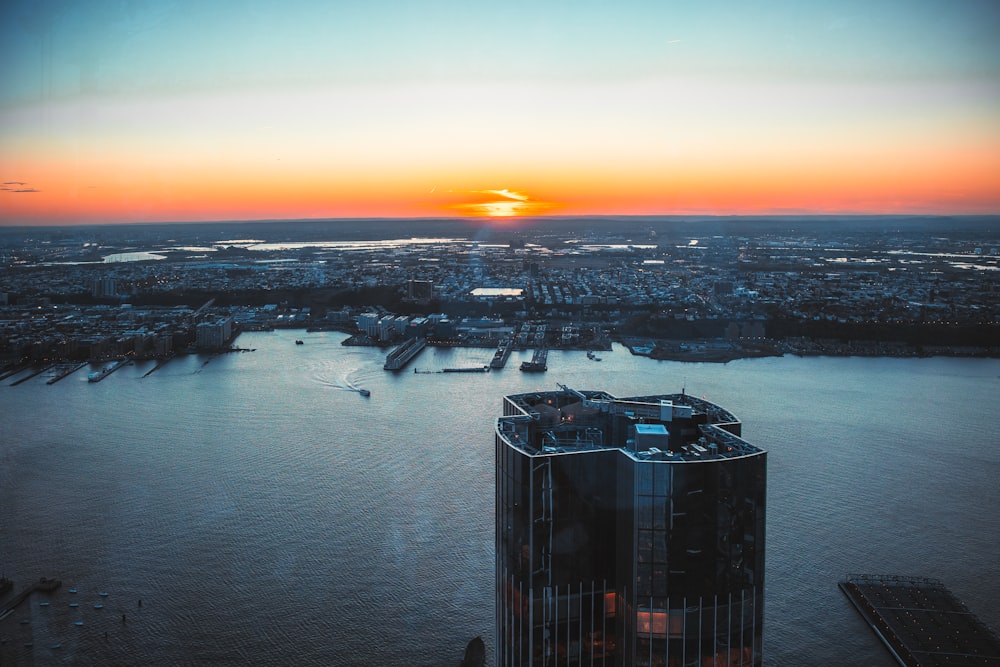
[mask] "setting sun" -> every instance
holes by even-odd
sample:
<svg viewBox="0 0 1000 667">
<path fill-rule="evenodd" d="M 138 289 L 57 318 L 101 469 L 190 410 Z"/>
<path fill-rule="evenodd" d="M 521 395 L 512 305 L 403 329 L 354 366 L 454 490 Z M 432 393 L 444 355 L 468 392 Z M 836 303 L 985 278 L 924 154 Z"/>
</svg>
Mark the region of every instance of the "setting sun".
<svg viewBox="0 0 1000 667">
<path fill-rule="evenodd" d="M 541 215 L 551 211 L 557 207 L 556 203 L 535 200 L 524 193 L 509 190 L 505 188 L 460 192 L 450 191 L 450 193 L 460 196 L 467 201 L 446 204 L 443 208 L 447 211 L 456 211 L 464 215 L 476 217 L 495 217 L 502 218 Z"/>
</svg>

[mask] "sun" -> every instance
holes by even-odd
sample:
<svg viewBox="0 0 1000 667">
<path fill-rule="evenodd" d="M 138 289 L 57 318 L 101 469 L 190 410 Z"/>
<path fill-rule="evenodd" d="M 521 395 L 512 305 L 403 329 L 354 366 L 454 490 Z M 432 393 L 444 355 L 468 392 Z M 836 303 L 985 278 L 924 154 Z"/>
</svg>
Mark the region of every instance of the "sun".
<svg viewBox="0 0 1000 667">
<path fill-rule="evenodd" d="M 524 193 L 503 188 L 466 191 L 462 191 L 458 193 L 475 200 L 448 204 L 446 208 L 461 212 L 467 215 L 476 217 L 509 218 L 536 215 L 540 215 L 556 207 L 555 203 L 536 200 Z"/>
</svg>

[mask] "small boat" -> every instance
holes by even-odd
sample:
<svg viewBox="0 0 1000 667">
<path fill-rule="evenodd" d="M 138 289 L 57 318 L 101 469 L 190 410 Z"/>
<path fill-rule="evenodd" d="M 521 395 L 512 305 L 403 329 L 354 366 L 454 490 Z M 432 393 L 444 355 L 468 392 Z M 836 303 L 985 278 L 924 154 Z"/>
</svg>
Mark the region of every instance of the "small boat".
<svg viewBox="0 0 1000 667">
<path fill-rule="evenodd" d="M 70 607 L 74 608 L 79 607 L 79 603 L 73 602 L 71 603 L 69 603 L 69 607 Z"/>
<path fill-rule="evenodd" d="M 77 589 L 73 588 L 70 588 L 68 592 L 72 594 L 76 594 L 78 592 Z"/>
<path fill-rule="evenodd" d="M 79 626 L 85 625 L 83 624 L 85 623 L 81 620 L 79 620 L 74 622 L 74 625 Z"/>
<path fill-rule="evenodd" d="M 104 367 L 98 371 L 90 373 L 88 376 L 88 382 L 98 382 L 115 370 L 115 365 L 110 365 Z"/>
<path fill-rule="evenodd" d="M 51 604 L 47 601 L 43 601 L 39 603 L 40 606 L 45 607 L 49 606 Z"/>
<path fill-rule="evenodd" d="M 101 603 L 97 603 L 94 605 L 94 609 L 103 609 L 104 607 L 105 606 Z"/>
<path fill-rule="evenodd" d="M 305 341 L 297 339 L 295 342 L 296 345 L 303 345 Z"/>
<path fill-rule="evenodd" d="M 371 393 L 370 390 L 362 388 L 358 390 L 358 392 L 361 396 L 368 397 L 372 394 Z"/>
<path fill-rule="evenodd" d="M 99 591 L 99 596 L 103 597 L 107 597 L 108 595 L 109 594 L 105 591 L 101 591 L 100 593 Z"/>
</svg>

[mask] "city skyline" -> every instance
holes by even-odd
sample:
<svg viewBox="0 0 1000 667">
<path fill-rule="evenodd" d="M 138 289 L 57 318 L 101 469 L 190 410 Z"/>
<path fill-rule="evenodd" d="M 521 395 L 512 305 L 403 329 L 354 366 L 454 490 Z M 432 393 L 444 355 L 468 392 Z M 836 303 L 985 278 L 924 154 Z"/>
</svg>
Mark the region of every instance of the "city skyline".
<svg viewBox="0 0 1000 667">
<path fill-rule="evenodd" d="M 183 0 L 165 6 L 130 3 L 8 3 L 0 12 L 0 52 L 6 65 L 0 89 L 0 225 L 305 218 L 430 217 L 561 215 L 985 214 L 1000 212 L 1000 48 L 996 44 L 1000 7 L 991 2 L 765 3 L 753 7 L 727 2 L 688 8 L 678 3 L 365 3 L 193 3 Z"/>
</svg>

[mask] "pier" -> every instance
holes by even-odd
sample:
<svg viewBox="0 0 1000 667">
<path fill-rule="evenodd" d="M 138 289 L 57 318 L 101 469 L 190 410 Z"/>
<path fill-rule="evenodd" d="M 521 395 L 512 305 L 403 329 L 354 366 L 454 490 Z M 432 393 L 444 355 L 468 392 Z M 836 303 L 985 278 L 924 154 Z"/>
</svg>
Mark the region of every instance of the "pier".
<svg viewBox="0 0 1000 667">
<path fill-rule="evenodd" d="M 56 375 L 55 375 L 46 382 L 47 385 L 51 385 L 61 380 L 87 365 L 86 363 L 80 363 L 78 364 L 65 364 L 58 368 Z"/>
<path fill-rule="evenodd" d="M 98 371 L 90 373 L 88 376 L 88 381 L 92 383 L 99 382 L 122 367 L 130 363 L 130 360 L 126 359 L 120 359 L 103 368 Z"/>
<path fill-rule="evenodd" d="M 548 349 L 543 347 L 535 350 L 532 357 L 531 361 L 522 362 L 519 370 L 526 372 L 543 372 L 547 370 L 547 357 Z"/>
<path fill-rule="evenodd" d="M 4 603 L 2 608 L 0 608 L 0 620 L 7 617 L 19 605 L 35 591 L 52 592 L 61 586 L 61 580 L 41 578 L 39 581 L 27 587 L 8 601 Z"/>
<path fill-rule="evenodd" d="M 386 359 L 384 366 L 384 370 L 396 371 L 401 369 L 427 346 L 426 339 L 418 337 L 409 340 L 390 352 Z"/>
<path fill-rule="evenodd" d="M 52 368 L 53 364 L 49 364 L 41 367 L 35 368 L 27 375 L 13 382 L 12 382 L 10 386 L 16 386 L 33 378 Z"/>
<path fill-rule="evenodd" d="M 513 350 L 516 336 L 513 335 L 503 343 L 497 350 L 490 364 L 491 369 L 503 369 L 505 366 Z"/>
<path fill-rule="evenodd" d="M 1000 665 L 1000 639 L 971 612 L 939 581 L 933 579 L 887 575 L 850 575 L 838 585 L 901 666 L 910 667 Z"/>
</svg>

